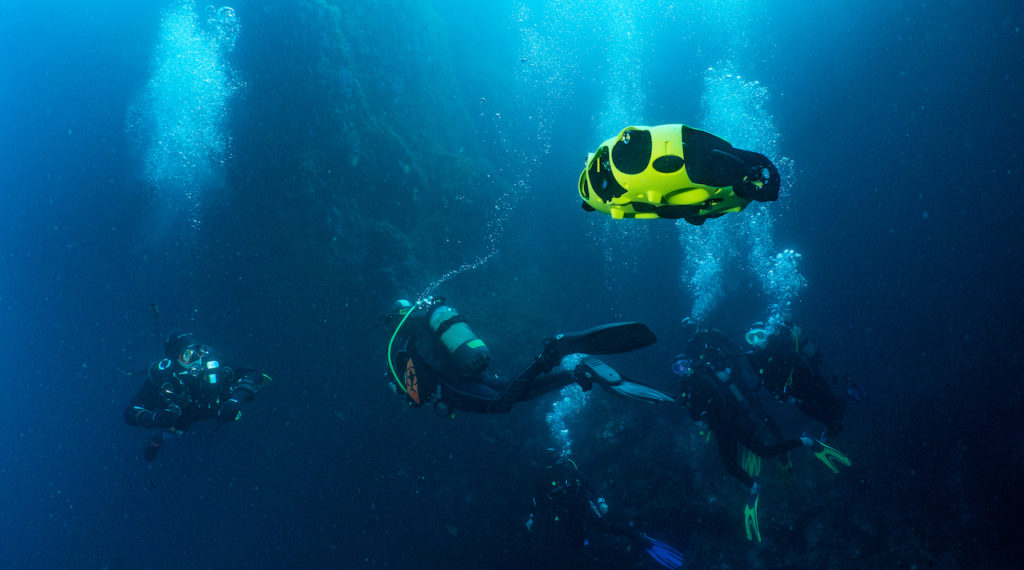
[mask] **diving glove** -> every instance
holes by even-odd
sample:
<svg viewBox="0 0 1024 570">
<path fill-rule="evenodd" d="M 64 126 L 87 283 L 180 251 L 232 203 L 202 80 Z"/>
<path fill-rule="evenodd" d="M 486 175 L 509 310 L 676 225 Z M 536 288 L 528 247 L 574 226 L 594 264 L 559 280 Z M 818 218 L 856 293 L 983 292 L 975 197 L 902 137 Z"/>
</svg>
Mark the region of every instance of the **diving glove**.
<svg viewBox="0 0 1024 570">
<path fill-rule="evenodd" d="M 239 420 L 241 417 L 241 405 L 239 401 L 233 398 L 223 401 L 218 410 L 217 420 L 220 422 L 230 422 Z"/>
<path fill-rule="evenodd" d="M 161 428 L 171 428 L 181 418 L 182 412 L 181 408 L 177 405 L 171 404 L 166 409 L 158 410 L 152 413 L 152 418 L 153 426 Z"/>
</svg>

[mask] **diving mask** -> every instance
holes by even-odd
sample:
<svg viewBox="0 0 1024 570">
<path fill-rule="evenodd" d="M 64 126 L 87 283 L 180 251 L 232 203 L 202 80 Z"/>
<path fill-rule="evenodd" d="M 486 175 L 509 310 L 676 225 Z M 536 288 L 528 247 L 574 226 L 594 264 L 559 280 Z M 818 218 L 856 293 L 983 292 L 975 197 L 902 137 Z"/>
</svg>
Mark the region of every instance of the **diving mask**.
<svg viewBox="0 0 1024 570">
<path fill-rule="evenodd" d="M 692 360 L 679 355 L 672 364 L 672 370 L 675 375 L 682 377 L 686 377 L 691 376 L 694 372 L 692 362 Z"/>
<path fill-rule="evenodd" d="M 199 344 L 185 348 L 178 357 L 179 363 L 186 367 L 187 367 L 199 361 L 204 357 L 209 354 L 208 348 L 204 345 Z"/>
<path fill-rule="evenodd" d="M 764 349 L 768 342 L 769 335 L 767 330 L 759 327 L 755 327 L 746 333 L 745 338 L 746 342 L 752 347 L 758 350 Z"/>
</svg>

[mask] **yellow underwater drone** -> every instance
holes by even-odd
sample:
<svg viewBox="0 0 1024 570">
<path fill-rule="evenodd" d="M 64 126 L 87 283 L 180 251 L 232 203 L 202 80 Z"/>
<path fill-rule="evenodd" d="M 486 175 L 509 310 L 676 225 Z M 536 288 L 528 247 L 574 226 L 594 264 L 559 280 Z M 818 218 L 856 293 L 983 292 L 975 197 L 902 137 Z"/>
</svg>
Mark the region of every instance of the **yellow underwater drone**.
<svg viewBox="0 0 1024 570">
<path fill-rule="evenodd" d="M 680 124 L 667 124 L 655 126 L 628 126 L 616 136 L 602 143 L 596 152 L 589 155 L 586 166 L 578 181 L 583 210 L 604 212 L 615 219 L 632 218 L 651 218 L 684 219 L 690 223 L 700 225 L 707 219 L 742 210 L 752 201 L 775 201 L 778 197 L 780 178 L 775 166 L 765 155 L 736 148 L 726 141 L 712 134 Z"/>
</svg>

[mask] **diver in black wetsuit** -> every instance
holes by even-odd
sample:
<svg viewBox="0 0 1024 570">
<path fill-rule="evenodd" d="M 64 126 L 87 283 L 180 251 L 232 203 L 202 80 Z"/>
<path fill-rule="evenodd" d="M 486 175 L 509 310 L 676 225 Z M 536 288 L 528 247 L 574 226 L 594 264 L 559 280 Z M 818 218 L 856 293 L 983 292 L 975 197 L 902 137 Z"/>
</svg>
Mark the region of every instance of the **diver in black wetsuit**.
<svg viewBox="0 0 1024 570">
<path fill-rule="evenodd" d="M 828 371 L 823 356 L 823 352 L 798 326 L 788 323 L 771 333 L 757 325 L 746 334 L 745 340 L 754 349 L 746 356 L 762 384 L 778 401 L 795 403 L 799 410 L 811 418 L 825 425 L 827 429 L 821 438 L 838 435 L 843 427 L 842 421 L 847 401 L 836 396 L 830 385 L 839 380 L 839 375 Z M 843 374 L 849 392 L 860 389 Z"/>
<path fill-rule="evenodd" d="M 751 491 L 744 512 L 748 539 L 760 541 L 757 513 L 760 486 L 753 477 L 760 472 L 760 458 L 778 458 L 785 469 L 792 470 L 787 451 L 804 446 L 812 448 L 814 453 L 831 471 L 838 472 L 837 464 L 850 465 L 849 459 L 838 451 L 810 437 L 784 438 L 778 425 L 761 404 L 754 392 L 759 380 L 747 361 L 745 352 L 741 351 L 721 332 L 713 329 L 702 329 L 690 323 L 692 331 L 684 353 L 676 356 L 671 369 L 681 380 L 681 402 L 701 429 L 709 429 L 714 434 L 720 457 L 727 471 Z M 768 430 L 774 441 L 769 443 L 763 435 L 763 428 Z"/>
<path fill-rule="evenodd" d="M 526 525 L 528 531 L 533 532 L 535 525 L 554 545 L 554 557 L 568 553 L 570 560 L 550 567 L 566 567 L 574 563 L 578 564 L 583 547 L 588 543 L 588 535 L 595 530 L 624 538 L 651 555 L 660 565 L 675 570 L 683 565 L 683 555 L 670 545 L 651 538 L 641 531 L 626 526 L 613 524 L 608 519 L 609 508 L 605 500 L 599 496 L 581 475 L 577 465 L 572 459 L 566 457 L 545 468 L 543 476 L 537 480 L 533 500 L 533 507 Z"/>
<path fill-rule="evenodd" d="M 682 395 L 680 400 L 687 409 L 691 417 L 703 429 L 710 429 L 715 437 L 721 459 L 727 471 L 751 490 L 755 485 L 754 479 L 740 465 L 740 444 L 762 458 L 776 457 L 804 444 L 800 439 L 784 439 L 776 422 L 763 408 L 753 392 L 751 385 L 755 381 L 741 354 L 732 349 L 725 335 L 716 330 L 701 330 L 688 340 L 686 352 L 676 357 L 672 370 L 681 378 Z M 762 425 L 776 441 L 768 444 L 762 434 Z"/>
<path fill-rule="evenodd" d="M 672 398 L 646 385 L 625 378 L 605 363 L 591 356 L 585 356 L 577 363 L 562 359 L 569 354 L 607 354 L 627 352 L 653 344 L 657 339 L 645 325 L 638 323 L 618 323 L 600 326 L 578 333 L 562 334 L 545 340 L 543 352 L 523 371 L 511 379 L 502 378 L 490 368 L 492 357 L 485 343 L 476 336 L 459 313 L 439 299 L 425 299 L 415 303 L 399 299 L 378 321 L 379 327 L 392 332 L 387 351 L 388 376 L 393 390 L 403 394 L 411 405 L 431 404 L 441 416 L 447 416 L 455 409 L 479 413 L 506 413 L 518 402 L 529 400 L 576 382 L 586 391 L 595 383 L 619 396 L 643 402 L 672 402 Z"/>
<path fill-rule="evenodd" d="M 155 459 L 164 441 L 164 430 L 181 434 L 197 421 L 215 420 L 220 424 L 240 420 L 242 404 L 252 401 L 261 388 L 270 382 L 270 377 L 254 369 L 225 366 L 211 356 L 208 347 L 197 342 L 191 333 L 176 331 L 171 333 L 165 345 L 165 358 L 151 365 L 147 372 L 147 379 L 126 408 L 124 414 L 125 420 L 129 425 L 146 429 L 156 428 L 162 430 L 151 437 L 143 455 L 148 462 Z"/>
</svg>

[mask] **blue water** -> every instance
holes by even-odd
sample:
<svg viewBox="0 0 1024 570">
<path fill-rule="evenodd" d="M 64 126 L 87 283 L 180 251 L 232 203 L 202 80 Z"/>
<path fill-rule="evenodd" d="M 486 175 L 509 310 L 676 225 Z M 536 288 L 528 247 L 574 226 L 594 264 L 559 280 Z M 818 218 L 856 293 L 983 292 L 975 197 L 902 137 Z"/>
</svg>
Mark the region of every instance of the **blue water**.
<svg viewBox="0 0 1024 570">
<path fill-rule="evenodd" d="M 1016 513 L 1022 504 L 1021 256 L 1024 4 L 955 1 L 826 3 L 711 1 L 683 2 L 241 1 L 225 10 L 174 0 L 166 2 L 5 2 L 0 8 L 0 335 L 5 371 L 0 386 L 0 568 L 514 568 L 566 564 L 524 528 L 536 472 L 556 453 L 570 450 L 620 518 L 683 549 L 695 568 L 1011 568 L 1022 562 Z M 573 388 L 516 407 L 508 416 L 443 418 L 407 407 L 389 391 L 383 374 L 386 337 L 373 322 L 395 297 L 444 294 L 487 341 L 503 374 L 527 364 L 546 335 L 615 320 L 645 321 L 661 339 L 655 347 L 609 359 L 629 375 L 670 391 L 682 317 L 694 315 L 729 332 L 792 318 L 818 339 L 829 360 L 859 382 L 868 398 L 847 410 L 846 432 L 833 443 L 853 458 L 853 468 L 833 477 L 807 455 L 796 458 L 798 480 L 788 487 L 769 477 L 761 498 L 762 545 L 745 542 L 741 517 L 744 494 L 680 408 L 645 408 Z M 579 209 L 576 181 L 589 151 L 627 125 L 679 123 L 702 127 L 775 160 L 785 178 L 781 199 L 693 227 L 662 220 L 616 222 Z M 262 369 L 275 378 L 236 425 L 204 425 L 169 443 L 156 463 L 140 460 L 145 432 L 125 425 L 121 414 L 171 328 L 188 328 L 236 362 Z M 577 565 L 596 568 L 653 568 L 657 565 L 615 537 L 595 536 Z M 780 409 L 786 428 L 800 432 L 807 420 Z"/>
</svg>

